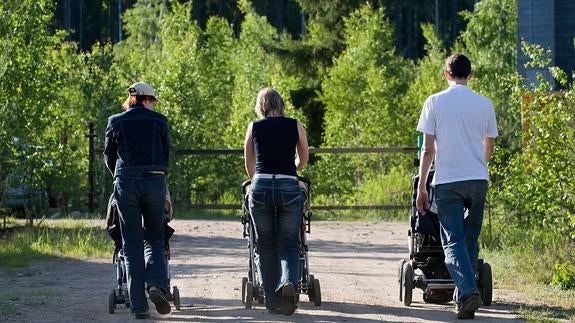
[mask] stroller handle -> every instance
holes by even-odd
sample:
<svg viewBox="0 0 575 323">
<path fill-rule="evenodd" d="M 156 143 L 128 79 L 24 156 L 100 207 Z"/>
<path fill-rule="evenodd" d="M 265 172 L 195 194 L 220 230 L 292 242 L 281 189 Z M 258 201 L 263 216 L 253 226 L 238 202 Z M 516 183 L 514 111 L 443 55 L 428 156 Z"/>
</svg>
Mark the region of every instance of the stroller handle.
<svg viewBox="0 0 575 323">
<path fill-rule="evenodd" d="M 251 183 L 251 179 L 247 179 L 249 180 L 245 180 L 242 184 L 242 188 L 244 196 L 245 195 Z"/>
</svg>

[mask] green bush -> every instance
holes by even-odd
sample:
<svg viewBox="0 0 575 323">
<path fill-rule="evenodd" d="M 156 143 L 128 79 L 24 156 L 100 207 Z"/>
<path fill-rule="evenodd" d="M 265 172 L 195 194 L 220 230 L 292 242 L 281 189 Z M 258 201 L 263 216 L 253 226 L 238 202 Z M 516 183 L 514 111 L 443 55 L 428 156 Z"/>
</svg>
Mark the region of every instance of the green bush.
<svg viewBox="0 0 575 323">
<path fill-rule="evenodd" d="M 556 263 L 554 267 L 555 272 L 551 281 L 552 285 L 560 287 L 562 289 L 575 289 L 575 265 L 570 262 L 564 262 L 562 263 Z"/>
</svg>

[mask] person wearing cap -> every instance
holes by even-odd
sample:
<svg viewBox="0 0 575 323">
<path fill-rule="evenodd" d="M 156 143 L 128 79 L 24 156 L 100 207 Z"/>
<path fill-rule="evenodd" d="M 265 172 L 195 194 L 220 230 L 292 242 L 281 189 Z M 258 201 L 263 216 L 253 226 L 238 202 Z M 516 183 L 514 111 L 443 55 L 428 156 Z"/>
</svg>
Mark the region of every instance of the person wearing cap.
<svg viewBox="0 0 575 323">
<path fill-rule="evenodd" d="M 489 177 L 487 164 L 493 152 L 494 140 L 498 135 L 495 113 L 492 103 L 489 99 L 473 92 L 467 85 L 472 76 L 471 61 L 464 55 L 455 53 L 446 58 L 444 74 L 448 84 L 448 88 L 427 98 L 423 106 L 417 128 L 424 136 L 422 155 L 419 171 L 419 181 L 416 202 L 417 210 L 425 214 L 429 204 L 429 198 L 426 185 L 431 164 L 435 161 L 435 174 L 432 181 L 440 226 L 440 231 L 446 266 L 456 286 L 455 295 L 457 319 L 473 319 L 481 304 L 475 277 L 478 263 L 479 244 L 478 240 L 482 225 Z"/>
<path fill-rule="evenodd" d="M 104 160 L 107 167 L 114 177 L 114 196 L 119 214 L 121 235 L 127 273 L 127 280 L 131 310 L 137 319 L 149 318 L 148 305 L 145 292 L 147 286 L 149 296 L 159 314 L 167 314 L 172 310 L 167 300 L 167 278 L 164 249 L 164 210 L 166 194 L 166 184 L 165 175 L 168 168 L 169 156 L 169 129 L 166 117 L 153 109 L 157 100 L 154 89 L 147 83 L 138 82 L 131 85 L 128 90 L 129 94 L 122 106 L 126 111 L 109 116 L 105 134 Z"/>
<path fill-rule="evenodd" d="M 297 172 L 308 162 L 309 151 L 306 133 L 301 123 L 297 120 L 284 116 L 284 102 L 277 90 L 267 87 L 258 92 L 255 110 L 260 119 L 249 124 L 245 135 L 244 148 L 245 168 L 251 181 L 248 203 L 251 216 L 255 225 L 257 245 L 260 252 L 260 260 L 266 307 L 269 313 L 290 315 L 295 311 L 297 300 L 296 290 L 299 279 L 299 233 L 304 203 L 304 198 L 298 184 Z"/>
</svg>

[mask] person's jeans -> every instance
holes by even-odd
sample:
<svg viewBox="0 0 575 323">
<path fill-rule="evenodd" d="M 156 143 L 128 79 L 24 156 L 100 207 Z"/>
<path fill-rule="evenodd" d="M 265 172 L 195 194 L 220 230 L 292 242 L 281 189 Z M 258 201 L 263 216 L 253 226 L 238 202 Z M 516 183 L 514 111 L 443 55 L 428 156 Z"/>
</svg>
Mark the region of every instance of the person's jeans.
<svg viewBox="0 0 575 323">
<path fill-rule="evenodd" d="M 117 177 L 114 183 L 114 196 L 117 202 L 127 275 L 127 281 L 132 313 L 138 313 L 148 310 L 148 306 L 145 291 L 146 281 L 149 286 L 167 289 L 167 277 L 165 261 L 164 236 L 165 217 L 164 210 L 166 195 L 165 176 L 138 171 L 130 173 Z"/>
<path fill-rule="evenodd" d="M 435 185 L 435 195 L 438 215 L 441 228 L 441 237 L 445 258 L 445 264 L 456 286 L 457 293 L 456 298 L 457 302 L 461 302 L 465 296 L 474 293 L 478 293 L 475 277 L 478 262 L 479 244 L 478 240 L 481 230 L 488 184 L 486 180 L 469 180 L 457 182 Z"/>
<path fill-rule="evenodd" d="M 267 309 L 279 307 L 281 303 L 280 292 L 284 285 L 291 281 L 297 289 L 299 278 L 299 232 L 302 219 L 303 205 L 304 200 L 297 180 L 287 179 L 254 179 L 251 184 L 251 192 L 248 200 L 250 212 L 256 228 L 256 241 L 260 255 L 260 263 Z"/>
</svg>

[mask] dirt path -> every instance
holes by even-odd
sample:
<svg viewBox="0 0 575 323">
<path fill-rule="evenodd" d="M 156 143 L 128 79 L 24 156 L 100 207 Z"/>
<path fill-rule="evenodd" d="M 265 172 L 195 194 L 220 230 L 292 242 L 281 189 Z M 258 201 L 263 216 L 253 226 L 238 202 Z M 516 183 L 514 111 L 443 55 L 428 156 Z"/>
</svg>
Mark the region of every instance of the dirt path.
<svg viewBox="0 0 575 323">
<path fill-rule="evenodd" d="M 407 224 L 383 222 L 368 223 L 313 222 L 310 237 L 310 269 L 321 282 L 322 306 L 316 307 L 303 295 L 294 316 L 269 315 L 261 305 L 247 311 L 241 303 L 241 279 L 247 274 L 247 249 L 242 234 L 242 225 L 237 221 L 174 220 L 172 224 L 177 231 L 171 242 L 173 257 L 170 263 L 173 284 L 180 289 L 182 308 L 164 317 L 151 310 L 153 322 L 181 322 L 248 321 L 259 322 L 282 321 L 311 322 L 439 322 L 456 321 L 452 305 L 436 305 L 423 303 L 421 290 L 415 289 L 412 306 L 406 307 L 398 299 L 397 267 L 399 260 L 407 255 Z M 80 260 L 61 259 L 51 262 L 36 262 L 24 269 L 0 271 L 0 312 L 7 313 L 0 321 L 51 322 L 120 322 L 133 319 L 128 309 L 119 307 L 114 314 L 108 314 L 107 295 L 114 287 L 115 272 L 111 259 L 90 259 Z M 516 320 L 514 300 L 508 298 L 509 293 L 495 289 L 493 305 L 481 309 L 476 315 L 476 322 L 503 322 Z"/>
</svg>

